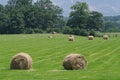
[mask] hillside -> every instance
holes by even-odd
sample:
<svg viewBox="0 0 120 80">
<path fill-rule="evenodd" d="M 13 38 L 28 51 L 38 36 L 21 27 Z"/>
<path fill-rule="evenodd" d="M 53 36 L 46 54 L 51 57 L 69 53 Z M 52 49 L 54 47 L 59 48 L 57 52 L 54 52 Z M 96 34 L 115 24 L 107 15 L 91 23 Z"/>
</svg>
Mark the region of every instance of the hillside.
<svg viewBox="0 0 120 80">
<path fill-rule="evenodd" d="M 75 41 L 73 42 L 69 42 L 68 39 L 68 35 L 64 35 L 60 34 L 52 35 L 53 37 L 52 39 L 48 39 L 48 35 L 50 34 L 34 34 L 32 35 L 0 35 L 0 80 L 119 80 L 120 78 L 119 74 L 120 70 L 119 65 L 120 67 L 120 53 L 120 38 L 118 37 L 110 37 L 110 39 L 108 40 L 103 40 L 101 37 L 97 38 L 96 36 L 95 40 L 91 41 L 88 40 L 87 37 L 75 36 Z M 63 69 L 62 63 L 65 56 L 71 53 L 77 53 L 82 54 L 86 57 L 88 61 L 88 65 L 86 69 L 84 70 L 70 70 L 68 71 Z M 33 69 L 31 70 L 10 70 L 9 68 L 12 57 L 13 56 L 17 53 L 19 53 L 20 52 L 25 52 L 29 54 L 33 59 Z"/>
</svg>

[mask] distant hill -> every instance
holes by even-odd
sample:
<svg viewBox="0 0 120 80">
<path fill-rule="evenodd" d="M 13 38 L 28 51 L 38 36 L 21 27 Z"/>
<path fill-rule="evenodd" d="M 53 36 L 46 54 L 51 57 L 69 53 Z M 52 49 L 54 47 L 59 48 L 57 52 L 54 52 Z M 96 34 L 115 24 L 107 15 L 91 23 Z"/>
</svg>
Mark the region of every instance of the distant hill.
<svg viewBox="0 0 120 80">
<path fill-rule="evenodd" d="M 120 32 L 120 16 L 105 16 L 104 19 L 105 24 L 104 29 L 104 31 L 111 32 Z"/>
</svg>

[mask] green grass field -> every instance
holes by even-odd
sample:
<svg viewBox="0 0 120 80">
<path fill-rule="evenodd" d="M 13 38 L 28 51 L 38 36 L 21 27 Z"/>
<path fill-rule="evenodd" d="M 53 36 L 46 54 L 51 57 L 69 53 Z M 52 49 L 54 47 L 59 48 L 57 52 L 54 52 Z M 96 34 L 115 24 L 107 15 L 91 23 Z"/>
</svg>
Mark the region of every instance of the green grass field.
<svg viewBox="0 0 120 80">
<path fill-rule="evenodd" d="M 68 39 L 68 35 L 64 35 L 60 34 L 53 35 L 53 37 L 54 38 L 50 39 L 47 38 L 48 34 L 36 34 L 26 35 L 22 34 L 24 35 L 0 35 L 0 80 L 120 80 L 120 37 L 110 37 L 110 39 L 108 40 L 104 40 L 101 38 L 95 38 L 95 40 L 91 41 L 86 38 L 88 37 L 85 37 L 75 36 L 75 41 L 73 42 L 69 42 Z M 86 69 L 84 70 L 64 70 L 62 64 L 64 57 L 71 53 L 78 53 L 82 54 L 86 57 L 88 61 L 88 65 Z M 12 57 L 13 56 L 17 53 L 19 53 L 20 52 L 25 52 L 29 54 L 33 59 L 33 69 L 31 70 L 10 70 L 9 68 Z"/>
</svg>

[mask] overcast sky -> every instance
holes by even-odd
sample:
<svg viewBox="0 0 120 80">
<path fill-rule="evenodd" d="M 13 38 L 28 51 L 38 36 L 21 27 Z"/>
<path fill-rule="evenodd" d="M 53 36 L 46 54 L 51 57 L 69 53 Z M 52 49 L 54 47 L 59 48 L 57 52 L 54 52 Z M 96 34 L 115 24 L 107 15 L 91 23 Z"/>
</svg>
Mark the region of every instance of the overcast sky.
<svg viewBox="0 0 120 80">
<path fill-rule="evenodd" d="M 61 9 L 62 7 L 64 11 L 64 15 L 67 16 L 69 14 L 70 10 L 70 6 L 74 4 L 75 4 L 76 1 L 83 1 L 88 3 L 90 10 L 98 11 L 102 13 L 103 13 L 104 16 L 107 16 L 120 15 L 120 0 L 51 0 L 53 3 L 61 7 Z M 7 2 L 7 0 L 0 0 L 0 4 L 4 4 L 4 6 Z"/>
</svg>

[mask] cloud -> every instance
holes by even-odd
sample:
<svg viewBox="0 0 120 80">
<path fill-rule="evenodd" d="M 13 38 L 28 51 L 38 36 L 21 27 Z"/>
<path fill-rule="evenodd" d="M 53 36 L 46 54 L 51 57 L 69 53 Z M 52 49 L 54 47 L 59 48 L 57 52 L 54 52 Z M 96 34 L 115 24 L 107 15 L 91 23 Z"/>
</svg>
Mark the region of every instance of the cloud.
<svg viewBox="0 0 120 80">
<path fill-rule="evenodd" d="M 119 13 L 120 12 L 120 8 L 113 6 L 111 8 L 114 12 Z"/>
<path fill-rule="evenodd" d="M 33 2 L 36 2 L 38 0 L 33 0 Z"/>
<path fill-rule="evenodd" d="M 97 7 L 93 6 L 89 6 L 90 11 L 97 11 L 98 10 Z"/>
<path fill-rule="evenodd" d="M 71 0 L 71 3 L 73 3 L 73 0 Z"/>
</svg>

